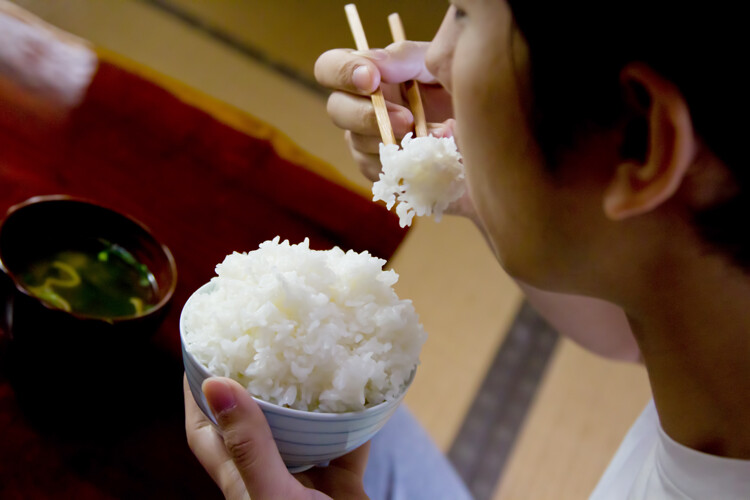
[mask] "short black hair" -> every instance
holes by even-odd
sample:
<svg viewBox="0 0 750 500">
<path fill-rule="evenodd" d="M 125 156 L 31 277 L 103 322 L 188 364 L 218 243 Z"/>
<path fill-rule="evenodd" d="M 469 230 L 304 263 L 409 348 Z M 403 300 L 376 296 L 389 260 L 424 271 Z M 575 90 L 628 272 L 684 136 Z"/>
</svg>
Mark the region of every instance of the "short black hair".
<svg viewBox="0 0 750 500">
<path fill-rule="evenodd" d="M 750 210 L 750 172 L 745 145 L 750 137 L 750 80 L 745 76 L 749 34 L 741 2 L 722 0 L 699 2 L 652 0 L 551 0 L 508 0 L 516 26 L 528 44 L 533 97 L 531 119 L 536 137 L 547 159 L 554 165 L 557 156 L 590 129 L 613 126 L 623 115 L 625 106 L 620 78 L 621 69 L 630 62 L 643 62 L 677 86 L 687 101 L 695 131 L 705 144 L 729 169 L 737 183 L 738 195 L 694 215 L 695 226 L 705 241 L 728 256 L 746 271 L 750 271 L 750 231 L 747 227 Z"/>
</svg>

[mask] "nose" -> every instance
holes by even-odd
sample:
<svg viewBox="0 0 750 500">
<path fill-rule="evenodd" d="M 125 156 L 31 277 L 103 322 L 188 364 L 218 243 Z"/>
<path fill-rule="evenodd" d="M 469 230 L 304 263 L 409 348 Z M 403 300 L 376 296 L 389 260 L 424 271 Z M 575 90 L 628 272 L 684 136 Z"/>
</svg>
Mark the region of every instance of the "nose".
<svg viewBox="0 0 750 500">
<path fill-rule="evenodd" d="M 453 54 L 453 50 L 455 42 L 454 11 L 455 7 L 451 6 L 448 10 L 444 19 L 438 31 L 430 44 L 425 57 L 425 63 L 427 68 L 435 77 L 442 86 L 450 93 L 451 91 L 451 70 Z"/>
</svg>

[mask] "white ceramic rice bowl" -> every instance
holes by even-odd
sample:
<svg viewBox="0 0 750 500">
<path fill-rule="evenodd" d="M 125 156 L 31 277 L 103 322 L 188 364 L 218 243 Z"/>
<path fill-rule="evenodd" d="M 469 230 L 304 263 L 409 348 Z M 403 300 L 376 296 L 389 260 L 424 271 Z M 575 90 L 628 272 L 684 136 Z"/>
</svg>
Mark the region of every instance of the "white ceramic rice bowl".
<svg viewBox="0 0 750 500">
<path fill-rule="evenodd" d="M 395 411 L 403 399 L 414 376 L 414 372 L 398 398 L 377 405 L 361 411 L 340 413 L 307 412 L 283 407 L 255 398 L 267 419 L 280 454 L 288 469 L 294 473 L 303 471 L 316 465 L 325 464 L 329 461 L 349 453 L 371 439 L 385 424 Z M 184 335 L 184 311 L 189 307 L 190 299 L 187 300 L 180 318 L 180 331 L 184 368 L 191 392 L 196 402 L 206 416 L 216 425 L 216 421 L 202 391 L 202 382 L 213 375 L 187 350 Z M 207 284 L 197 290 L 192 296 L 199 293 L 211 284 Z"/>
</svg>

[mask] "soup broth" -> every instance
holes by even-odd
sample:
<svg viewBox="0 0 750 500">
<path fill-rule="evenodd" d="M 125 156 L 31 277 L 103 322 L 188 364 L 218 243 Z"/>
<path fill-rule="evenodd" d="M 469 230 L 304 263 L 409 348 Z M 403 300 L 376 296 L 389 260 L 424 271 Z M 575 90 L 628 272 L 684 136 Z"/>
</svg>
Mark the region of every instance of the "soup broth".
<svg viewBox="0 0 750 500">
<path fill-rule="evenodd" d="M 59 309 L 84 315 L 104 319 L 138 315 L 148 312 L 157 302 L 157 290 L 156 281 L 149 269 L 124 248 L 102 239 L 91 239 L 79 245 L 62 248 L 32 262 L 21 276 L 21 280 L 26 289 L 36 297 Z"/>
</svg>

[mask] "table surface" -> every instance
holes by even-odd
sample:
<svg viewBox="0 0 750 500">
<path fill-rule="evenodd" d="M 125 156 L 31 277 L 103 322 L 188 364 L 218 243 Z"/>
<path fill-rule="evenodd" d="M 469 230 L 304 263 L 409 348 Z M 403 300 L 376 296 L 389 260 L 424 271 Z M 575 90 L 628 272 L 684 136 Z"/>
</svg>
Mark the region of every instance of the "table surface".
<svg viewBox="0 0 750 500">
<path fill-rule="evenodd" d="M 278 235 L 295 243 L 308 236 L 313 248 L 341 247 L 367 251 L 388 260 L 405 235 L 392 213 L 278 155 L 268 141 L 248 136 L 223 124 L 197 108 L 189 106 L 156 85 L 112 65 L 102 62 L 84 102 L 65 123 L 51 126 L 26 115 L 0 96 L 0 213 L 33 195 L 64 194 L 87 198 L 133 216 L 148 226 L 173 252 L 178 270 L 178 285 L 169 310 L 157 332 L 148 341 L 114 349 L 91 345 L 71 358 L 41 345 L 19 352 L 7 331 L 0 332 L 0 498 L 221 498 L 219 492 L 187 448 L 183 428 L 182 372 L 178 328 L 179 311 L 190 293 L 213 276 L 215 266 L 231 251 L 251 251 L 261 242 Z M 3 303 L 11 290 L 8 278 L 0 274 Z"/>
</svg>

